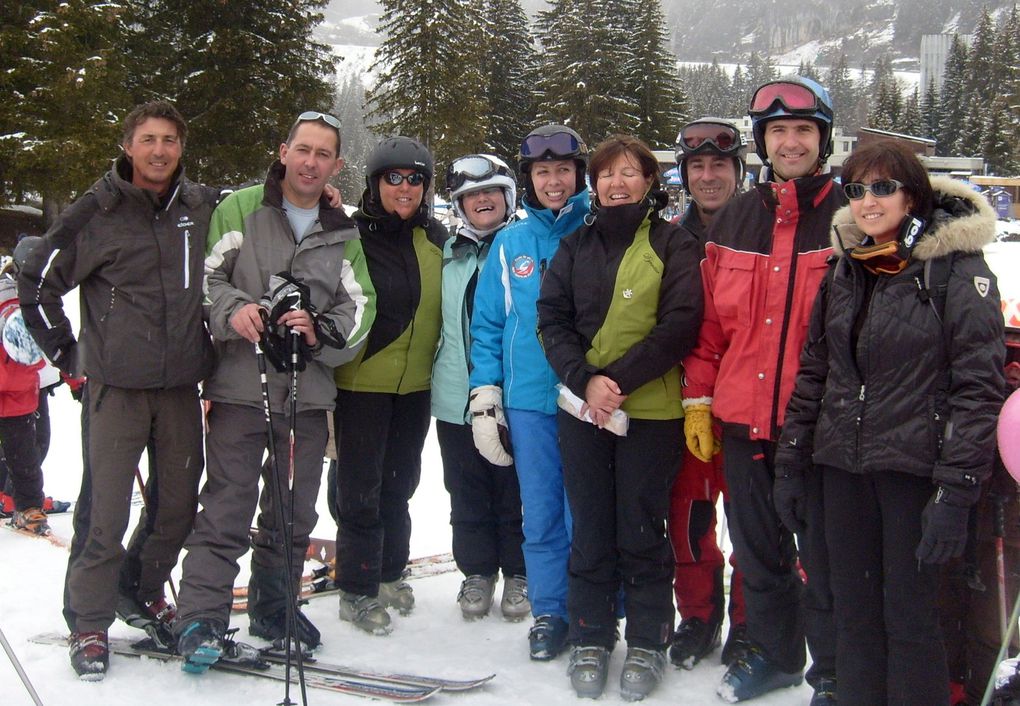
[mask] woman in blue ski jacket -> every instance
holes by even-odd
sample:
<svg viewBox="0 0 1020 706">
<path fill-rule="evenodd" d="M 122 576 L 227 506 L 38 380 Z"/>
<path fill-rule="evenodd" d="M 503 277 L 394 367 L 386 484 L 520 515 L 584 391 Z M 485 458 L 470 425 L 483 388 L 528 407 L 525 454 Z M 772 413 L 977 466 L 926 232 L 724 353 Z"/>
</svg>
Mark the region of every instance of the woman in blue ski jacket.
<svg viewBox="0 0 1020 706">
<path fill-rule="evenodd" d="M 564 236 L 580 227 L 590 204 L 585 181 L 588 148 L 577 133 L 562 125 L 543 125 L 524 137 L 518 158 L 525 192 L 522 205 L 528 217 L 499 232 L 479 277 L 470 332 L 472 340 L 469 408 L 475 445 L 484 457 L 496 465 L 516 464 L 524 515 L 524 550 L 529 596 L 535 621 L 529 635 L 530 657 L 536 660 L 551 660 L 563 650 L 567 633 L 567 567 L 571 538 L 571 518 L 565 495 L 557 434 L 556 376 L 548 364 L 538 337 L 536 305 L 543 275 Z"/>
</svg>

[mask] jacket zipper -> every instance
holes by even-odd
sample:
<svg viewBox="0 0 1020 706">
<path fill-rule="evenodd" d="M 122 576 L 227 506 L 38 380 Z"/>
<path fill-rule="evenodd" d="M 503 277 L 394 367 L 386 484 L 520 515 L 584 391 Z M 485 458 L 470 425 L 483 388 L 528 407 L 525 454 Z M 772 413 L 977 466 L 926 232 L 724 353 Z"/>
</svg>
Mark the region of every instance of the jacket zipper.
<svg viewBox="0 0 1020 706">
<path fill-rule="evenodd" d="M 190 289 L 190 239 L 191 241 L 190 230 L 186 229 L 185 231 L 184 252 L 184 259 L 183 263 L 184 269 L 184 290 Z"/>
</svg>

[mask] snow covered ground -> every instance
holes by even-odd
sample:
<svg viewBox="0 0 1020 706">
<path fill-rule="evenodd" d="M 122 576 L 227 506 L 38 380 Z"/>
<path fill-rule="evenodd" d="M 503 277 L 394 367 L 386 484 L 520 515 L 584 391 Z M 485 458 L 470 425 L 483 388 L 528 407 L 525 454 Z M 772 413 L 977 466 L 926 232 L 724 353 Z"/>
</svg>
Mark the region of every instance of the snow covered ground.
<svg viewBox="0 0 1020 706">
<path fill-rule="evenodd" d="M 566 656 L 545 664 L 528 659 L 527 634 L 530 622 L 507 623 L 494 613 L 482 621 L 466 623 L 455 601 L 461 577 L 458 572 L 413 581 L 418 606 L 410 617 L 394 616 L 395 631 L 387 637 L 370 636 L 338 620 L 336 597 L 315 599 L 303 609 L 322 632 L 324 645 L 317 653 L 321 659 L 379 671 L 413 672 L 453 678 L 496 673 L 497 677 L 480 690 L 459 694 L 436 694 L 429 703 L 491 706 L 569 704 L 577 701 L 566 677 Z M 283 683 L 215 672 L 200 676 L 185 674 L 178 665 L 114 656 L 106 679 L 99 683 L 80 683 L 70 667 L 66 649 L 29 643 L 30 636 L 43 632 L 67 632 L 61 614 L 66 551 L 45 542 L 0 530 L 0 625 L 46 706 L 129 706 L 218 706 L 237 704 L 272 706 L 283 699 Z M 412 502 L 412 557 L 450 551 L 449 500 L 442 483 L 442 467 L 434 434 L 430 434 L 424 452 L 422 482 Z M 44 466 L 47 493 L 59 499 L 75 499 L 81 475 L 78 405 L 63 386 L 51 400 L 53 442 Z M 722 704 L 714 690 L 724 671 L 715 656 L 688 672 L 669 668 L 663 685 L 646 703 L 703 706 Z M 7 657 L 0 651 L 0 702 L 6 706 L 31 706 L 31 700 Z M 754 703 L 764 706 L 790 706 L 809 702 L 811 689 L 803 686 L 762 697 Z M 625 650 L 621 647 L 614 652 L 604 703 L 625 703 L 619 698 L 618 680 Z M 318 705 L 366 703 L 366 699 L 310 689 L 307 702 Z M 332 536 L 336 529 L 320 496 L 317 536 Z M 67 514 L 50 516 L 55 533 L 69 538 L 72 518 Z M 118 622 L 111 627 L 111 635 L 135 638 L 144 634 Z M 231 621 L 246 641 L 247 619 L 242 614 Z M 76 297 L 67 297 L 69 316 L 75 314 Z M 293 688 L 291 697 L 300 704 L 300 694 Z"/>
</svg>

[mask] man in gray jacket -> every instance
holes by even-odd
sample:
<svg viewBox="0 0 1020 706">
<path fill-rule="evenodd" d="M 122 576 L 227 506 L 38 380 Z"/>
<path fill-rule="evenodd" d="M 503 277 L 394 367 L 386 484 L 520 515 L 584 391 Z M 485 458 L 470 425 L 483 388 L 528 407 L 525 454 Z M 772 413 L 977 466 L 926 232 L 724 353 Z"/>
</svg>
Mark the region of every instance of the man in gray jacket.
<svg viewBox="0 0 1020 706">
<path fill-rule="evenodd" d="M 71 663 L 82 680 L 102 680 L 108 666 L 107 629 L 125 601 L 131 612 L 155 625 L 173 619 L 173 607 L 164 598 L 163 588 L 194 519 L 199 479 L 203 469 L 201 409 L 197 386 L 212 367 L 212 350 L 203 321 L 201 282 L 206 229 L 219 192 L 185 179 L 180 164 L 186 133 L 185 121 L 171 104 L 155 101 L 138 106 L 124 119 L 123 153 L 110 171 L 64 212 L 27 257 L 19 277 L 19 295 L 26 324 L 49 359 L 66 374 L 88 376 L 83 402 L 84 474 L 74 518 L 74 534 L 65 587 L 65 618 L 71 633 Z M 148 447 L 150 466 L 146 509 L 126 553 L 121 542 L 129 520 L 131 492 L 141 452 Z M 81 336 L 77 340 L 62 307 L 62 296 L 75 287 L 80 287 Z"/>
<path fill-rule="evenodd" d="M 285 547 L 272 492 L 262 493 L 249 592 L 250 633 L 276 642 L 285 636 L 287 602 L 300 575 L 309 535 L 317 519 L 315 508 L 327 435 L 326 414 L 334 408 L 336 391 L 331 368 L 354 358 L 375 318 L 375 297 L 355 223 L 339 208 L 330 208 L 322 193 L 327 181 L 341 169 L 339 120 L 329 115 L 312 111 L 300 114 L 263 184 L 233 193 L 215 209 L 210 227 L 204 280 L 210 305 L 209 323 L 217 353 L 217 368 L 205 383 L 203 396 L 211 402 L 206 443 L 208 478 L 200 497 L 203 509 L 188 540 L 175 630 L 186 670 L 202 672 L 222 654 L 239 559 L 249 548 L 249 529 L 259 496 L 259 478 L 283 488 L 284 512 L 293 519 L 292 545 Z M 291 380 L 289 371 L 268 373 L 268 402 L 278 460 L 262 463 L 269 441 L 255 347 L 260 342 L 271 347 L 276 335 L 289 339 L 291 331 L 301 335 L 303 368 L 298 366 L 296 416 L 285 416 Z M 298 610 L 293 634 L 309 649 L 319 645 L 319 631 Z M 294 306 L 279 306 L 281 291 L 293 294 L 302 290 Z M 287 482 L 274 474 L 274 465 L 281 475 L 292 473 L 292 504 L 288 499 Z M 288 426 L 294 429 L 293 462 L 288 461 Z M 287 551 L 291 551 L 293 575 L 287 576 Z"/>
</svg>

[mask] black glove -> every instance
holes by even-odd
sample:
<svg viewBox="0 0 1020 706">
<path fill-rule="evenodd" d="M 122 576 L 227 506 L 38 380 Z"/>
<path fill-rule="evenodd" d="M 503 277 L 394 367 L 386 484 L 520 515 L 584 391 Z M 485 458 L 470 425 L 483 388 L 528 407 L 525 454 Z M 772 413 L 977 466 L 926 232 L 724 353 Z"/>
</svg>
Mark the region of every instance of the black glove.
<svg viewBox="0 0 1020 706">
<path fill-rule="evenodd" d="M 797 533 L 803 532 L 805 528 L 807 501 L 807 494 L 805 484 L 805 471 L 802 467 L 796 466 L 781 465 L 776 467 L 776 474 L 773 485 L 773 500 L 776 511 L 783 525 L 792 532 Z"/>
<path fill-rule="evenodd" d="M 968 537 L 968 525 L 970 510 L 970 505 L 956 497 L 943 486 L 939 486 L 937 491 L 928 502 L 922 513 L 922 537 L 915 553 L 919 561 L 932 564 L 942 564 L 963 554 Z"/>
<path fill-rule="evenodd" d="M 293 368 L 300 372 L 306 368 L 306 364 L 312 357 L 312 350 L 305 342 L 303 336 L 293 336 L 289 327 L 276 323 L 281 316 L 290 311 L 305 310 L 314 317 L 314 309 L 310 302 L 310 291 L 307 285 L 301 282 L 287 272 L 282 272 L 270 277 L 270 289 L 260 302 L 263 327 L 260 344 L 268 360 L 278 372 L 291 372 Z M 293 354 L 297 345 L 297 358 L 295 366 Z"/>
</svg>

